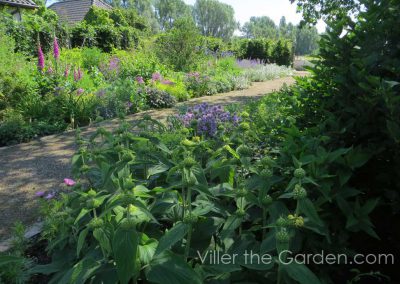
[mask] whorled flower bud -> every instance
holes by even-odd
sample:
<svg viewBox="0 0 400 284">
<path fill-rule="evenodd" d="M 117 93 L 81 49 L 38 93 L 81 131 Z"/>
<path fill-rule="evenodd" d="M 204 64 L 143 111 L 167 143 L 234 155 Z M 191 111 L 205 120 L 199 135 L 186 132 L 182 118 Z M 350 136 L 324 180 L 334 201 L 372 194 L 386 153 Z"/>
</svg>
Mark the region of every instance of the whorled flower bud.
<svg viewBox="0 0 400 284">
<path fill-rule="evenodd" d="M 285 218 L 281 217 L 279 217 L 276 222 L 276 226 L 280 227 L 284 227 L 287 226 L 287 220 Z"/>
<path fill-rule="evenodd" d="M 290 236 L 286 229 L 285 228 L 281 228 L 276 234 L 275 237 L 277 242 L 282 243 L 288 243 L 290 240 Z"/>
<path fill-rule="evenodd" d="M 247 131 L 250 130 L 250 124 L 246 122 L 242 122 L 241 124 L 240 122 L 239 129 L 243 131 Z"/>
<path fill-rule="evenodd" d="M 300 168 L 299 168 L 295 170 L 294 173 L 294 177 L 299 178 L 297 179 L 301 179 L 305 177 L 306 173 L 304 169 Z"/>
<path fill-rule="evenodd" d="M 82 165 L 79 170 L 80 170 L 81 173 L 87 173 L 90 169 L 90 167 L 89 166 L 85 164 L 86 165 Z"/>
<path fill-rule="evenodd" d="M 273 175 L 273 171 L 271 169 L 267 168 L 265 169 L 264 169 L 260 172 L 260 176 L 266 178 L 271 178 Z"/>
<path fill-rule="evenodd" d="M 201 141 L 201 137 L 197 136 L 194 136 L 192 139 L 193 142 L 198 143 Z"/>
<path fill-rule="evenodd" d="M 101 202 L 102 201 L 98 200 L 92 198 L 86 201 L 86 208 L 91 209 L 95 209 L 99 207 L 100 207 L 101 203 Z"/>
<path fill-rule="evenodd" d="M 196 146 L 196 143 L 187 139 L 184 139 L 181 143 L 181 145 L 188 147 L 192 147 Z"/>
<path fill-rule="evenodd" d="M 197 216 L 193 214 L 187 214 L 184 219 L 184 223 L 189 224 L 193 224 L 197 222 L 198 220 L 198 216 Z"/>
<path fill-rule="evenodd" d="M 307 197 L 307 192 L 301 185 L 297 184 L 296 184 L 294 189 L 293 192 L 293 198 L 297 200 L 299 199 L 303 199 Z"/>
<path fill-rule="evenodd" d="M 244 119 L 250 118 L 248 117 L 250 116 L 249 113 L 246 111 L 242 111 L 244 112 L 241 112 L 240 116 Z"/>
<path fill-rule="evenodd" d="M 89 222 L 88 227 L 93 230 L 99 228 L 101 228 L 104 224 L 104 223 L 103 219 L 99 218 L 95 217 L 97 218 L 94 218 Z"/>
<path fill-rule="evenodd" d="M 303 217 L 299 216 L 301 217 L 297 217 L 294 222 L 294 225 L 297 227 L 303 227 L 304 225 L 304 221 Z"/>
<path fill-rule="evenodd" d="M 252 156 L 253 151 L 252 150 L 251 148 L 245 145 L 241 145 L 236 149 L 238 150 L 236 150 L 239 155 L 244 157 L 248 157 Z"/>
<path fill-rule="evenodd" d="M 268 206 L 272 204 L 273 200 L 271 196 L 269 195 L 265 195 L 267 196 L 264 196 L 261 200 L 262 205 L 264 206 Z"/>
<path fill-rule="evenodd" d="M 273 166 L 274 162 L 270 157 L 266 156 L 262 158 L 260 162 L 261 162 L 261 164 L 265 167 L 269 167 Z"/>
<path fill-rule="evenodd" d="M 95 197 L 97 194 L 95 190 L 91 189 L 87 192 L 87 195 L 90 197 Z"/>
<path fill-rule="evenodd" d="M 184 127 L 181 129 L 181 133 L 185 135 L 189 134 L 190 132 L 188 128 Z"/>
<path fill-rule="evenodd" d="M 122 159 L 121 160 L 125 162 L 129 162 L 134 160 L 135 159 L 135 155 L 133 153 L 125 151 L 122 156 Z"/>
<path fill-rule="evenodd" d="M 191 157 L 186 157 L 188 158 L 185 158 L 183 162 L 183 166 L 188 169 L 189 169 L 196 165 L 197 164 L 196 160 Z"/>
<path fill-rule="evenodd" d="M 240 190 L 239 188 L 236 192 L 236 196 L 239 198 L 247 196 L 248 193 L 246 189 L 242 188 Z"/>
</svg>

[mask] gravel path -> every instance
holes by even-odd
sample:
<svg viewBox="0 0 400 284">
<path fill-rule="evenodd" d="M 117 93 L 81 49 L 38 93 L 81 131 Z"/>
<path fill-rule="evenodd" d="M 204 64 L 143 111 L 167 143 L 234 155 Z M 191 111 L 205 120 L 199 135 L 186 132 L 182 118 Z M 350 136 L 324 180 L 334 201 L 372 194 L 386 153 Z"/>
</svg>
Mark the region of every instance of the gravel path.
<svg viewBox="0 0 400 284">
<path fill-rule="evenodd" d="M 10 236 L 10 229 L 17 220 L 30 225 L 38 220 L 38 202 L 34 192 L 57 189 L 63 186 L 62 182 L 64 178 L 70 176 L 70 160 L 76 149 L 74 131 L 44 137 L 31 142 L 0 148 L 0 241 Z M 158 120 L 164 119 L 175 112 L 177 108 L 202 102 L 206 102 L 210 104 L 220 104 L 224 105 L 243 102 L 249 99 L 257 98 L 280 88 L 285 84 L 289 85 L 294 83 L 294 78 L 287 77 L 260 83 L 254 83 L 249 89 L 193 99 L 189 101 L 179 104 L 174 109 L 156 110 L 143 112 L 126 117 L 128 121 L 133 121 L 147 114 Z M 111 120 L 94 126 L 83 128 L 82 132 L 84 136 L 94 132 L 97 127 L 102 126 L 109 129 L 115 128 L 118 124 L 118 120 Z"/>
</svg>

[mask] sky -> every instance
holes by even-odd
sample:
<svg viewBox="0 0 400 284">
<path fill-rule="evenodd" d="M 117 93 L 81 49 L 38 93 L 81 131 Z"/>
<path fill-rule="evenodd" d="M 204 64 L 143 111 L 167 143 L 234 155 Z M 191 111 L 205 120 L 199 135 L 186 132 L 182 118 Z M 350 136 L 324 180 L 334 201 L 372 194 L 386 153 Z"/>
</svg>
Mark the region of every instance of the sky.
<svg viewBox="0 0 400 284">
<path fill-rule="evenodd" d="M 296 4 L 291 4 L 289 0 L 219 0 L 219 1 L 230 5 L 234 8 L 235 12 L 235 18 L 239 21 L 241 25 L 248 21 L 252 16 L 267 16 L 274 20 L 275 24 L 279 24 L 280 18 L 285 15 L 287 23 L 298 24 L 302 18 L 301 14 L 296 12 Z M 321 21 L 317 24 L 317 28 L 320 33 L 325 31 L 325 24 Z M 193 5 L 197 0 L 183 0 L 188 4 Z"/>
</svg>

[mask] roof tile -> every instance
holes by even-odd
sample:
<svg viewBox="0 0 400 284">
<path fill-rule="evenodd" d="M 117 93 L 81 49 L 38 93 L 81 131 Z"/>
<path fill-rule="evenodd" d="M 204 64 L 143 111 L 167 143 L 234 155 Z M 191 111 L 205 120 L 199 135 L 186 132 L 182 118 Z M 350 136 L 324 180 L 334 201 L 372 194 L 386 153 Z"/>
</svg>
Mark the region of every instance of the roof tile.
<svg viewBox="0 0 400 284">
<path fill-rule="evenodd" d="M 38 6 L 36 3 L 31 0 L 0 0 L 0 5 L 3 4 L 13 6 L 23 7 L 28 8 L 37 8 Z"/>
<path fill-rule="evenodd" d="M 107 9 L 112 9 L 112 7 L 106 3 L 100 0 L 65 0 L 67 1 L 58 2 L 51 5 L 48 8 L 53 10 L 59 15 L 60 19 L 65 21 L 70 24 L 74 24 L 82 21 L 90 9 L 92 5 L 100 8 Z"/>
</svg>

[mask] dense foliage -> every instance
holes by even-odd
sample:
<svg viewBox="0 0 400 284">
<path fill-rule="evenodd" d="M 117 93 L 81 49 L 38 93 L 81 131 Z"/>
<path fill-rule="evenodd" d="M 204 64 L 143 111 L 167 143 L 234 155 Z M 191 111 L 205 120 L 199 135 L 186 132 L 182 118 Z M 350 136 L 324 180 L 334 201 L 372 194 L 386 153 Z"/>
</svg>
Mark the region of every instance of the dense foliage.
<svg viewBox="0 0 400 284">
<path fill-rule="evenodd" d="M 77 134 L 79 149 L 72 159 L 73 179 L 65 178 L 66 190 L 42 204 L 46 224 L 41 239 L 47 242 L 48 264 L 31 264 L 17 248 L 14 255 L 1 255 L 0 264 L 8 273 L 0 274 L 5 280 L 49 275 L 51 283 L 277 283 L 354 283 L 399 282 L 396 267 L 377 263 L 370 265 L 286 262 L 295 254 L 303 255 L 321 253 L 353 257 L 358 254 L 394 254 L 400 250 L 398 222 L 399 215 L 400 137 L 400 31 L 393 29 L 398 22 L 400 7 L 398 0 L 360 0 L 361 9 L 351 1 L 297 1 L 310 22 L 322 16 L 330 21 L 328 31 L 321 39 L 319 59 L 314 62 L 311 77 L 298 79 L 296 85 L 247 104 L 226 107 L 201 104 L 183 110 L 163 123 L 147 116 L 134 124 L 123 123 L 114 133 L 101 129 L 86 139 Z M 172 99 L 180 100 L 245 86 L 250 81 L 259 81 L 289 73 L 291 69 L 260 63 L 266 53 L 279 59 L 279 48 L 270 49 L 269 41 L 254 39 L 247 41 L 241 57 L 253 60 L 237 60 L 211 46 L 222 46 L 221 42 L 210 40 L 206 52 L 196 51 L 185 56 L 200 55 L 196 65 L 175 65 L 174 72 L 147 48 L 132 54 L 119 51 L 111 56 L 92 48 L 82 52 L 66 51 L 75 76 L 60 78 L 57 74 L 66 61 L 53 50 L 55 60 L 52 73 L 39 55 L 38 70 L 31 66 L 7 44 L 0 44 L 0 49 L 11 56 L 0 56 L 0 64 L 9 64 L 14 57 L 19 61 L 10 72 L 18 84 L 0 72 L 3 113 L 15 112 L 21 115 L 24 110 L 6 94 L 23 90 L 39 90 L 53 100 L 75 99 L 65 106 L 74 105 L 83 97 L 89 100 L 94 96 L 81 96 L 88 90 L 101 88 L 101 103 L 121 104 L 114 108 L 103 107 L 104 111 L 127 108 L 140 109 L 145 105 L 165 107 L 173 104 Z M 170 44 L 180 42 L 184 51 L 194 37 L 186 38 L 178 23 L 160 39 Z M 248 261 L 249 253 L 271 256 L 268 262 Z M 73 111 L 57 107 L 68 117 L 78 116 L 80 108 Z M 225 264 L 221 258 L 225 253 L 237 259 Z M 350 3 L 356 16 L 344 13 Z M 30 99 L 36 96 L 22 95 Z"/>
<path fill-rule="evenodd" d="M 273 20 L 266 16 L 260 17 L 253 17 L 240 28 L 246 38 L 252 39 L 273 40 L 284 39 L 291 42 L 294 48 L 294 53 L 297 55 L 313 54 L 317 52 L 319 36 L 316 28 L 308 25 L 297 25 L 295 26 L 291 23 L 286 23 L 286 18 L 282 17 L 278 26 L 276 25 Z"/>
<path fill-rule="evenodd" d="M 259 74 L 255 81 L 263 81 L 290 75 L 291 71 L 285 67 L 261 70 L 262 63 L 252 66 L 252 75 L 246 75 L 232 56 L 223 56 L 212 54 L 206 54 L 204 49 L 193 50 L 193 46 L 205 44 L 194 25 L 190 28 L 190 20 L 181 19 L 175 23 L 175 27 L 154 41 L 149 41 L 134 51 L 121 51 L 115 50 L 110 54 L 95 48 L 60 49 L 57 39 L 51 40 L 52 50 L 46 56 L 41 45 L 36 50 L 38 58 L 31 58 L 14 51 L 16 49 L 11 38 L 0 33 L 0 105 L 0 145 L 8 145 L 28 141 L 34 138 L 82 126 L 105 119 L 122 116 L 151 108 L 171 107 L 178 101 L 183 101 L 191 98 L 239 89 L 248 88 L 252 79 Z M 102 18 L 93 16 L 94 10 L 86 18 L 92 23 L 97 22 Z M 103 50 L 108 41 L 102 41 Z"/>
<path fill-rule="evenodd" d="M 282 39 L 274 41 L 261 38 L 259 39 L 244 39 L 238 40 L 234 43 L 235 45 L 234 52 L 237 57 L 243 59 L 250 59 L 259 60 L 265 63 L 275 63 L 279 65 L 291 66 L 293 62 L 294 55 L 292 46 L 290 42 Z"/>
</svg>

